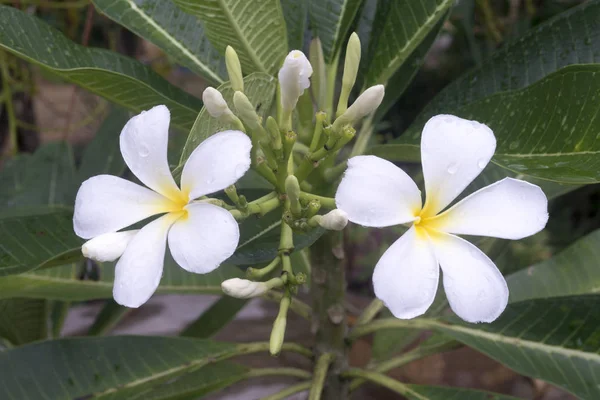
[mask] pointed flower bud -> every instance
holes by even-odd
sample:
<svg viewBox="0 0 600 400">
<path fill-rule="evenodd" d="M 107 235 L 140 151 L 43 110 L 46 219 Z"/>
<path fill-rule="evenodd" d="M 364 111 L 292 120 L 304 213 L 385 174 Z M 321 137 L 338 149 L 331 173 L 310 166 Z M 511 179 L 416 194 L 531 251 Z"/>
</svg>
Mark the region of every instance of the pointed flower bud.
<svg viewBox="0 0 600 400">
<path fill-rule="evenodd" d="M 204 91 L 202 96 L 205 107 L 209 114 L 214 118 L 219 118 L 225 115 L 233 115 L 222 95 L 217 89 L 211 87 L 207 87 Z"/>
<path fill-rule="evenodd" d="M 384 86 L 380 84 L 371 87 L 365 90 L 343 114 L 335 120 L 333 127 L 335 132 L 345 125 L 354 123 L 376 110 L 381 103 L 383 99 L 385 92 Z"/>
<path fill-rule="evenodd" d="M 82 252 L 85 257 L 100 262 L 108 262 L 117 260 L 118 258 L 122 256 L 128 244 L 139 230 L 129 230 L 129 231 L 109 233 L 97 236 L 83 244 L 82 248 Z"/>
<path fill-rule="evenodd" d="M 281 104 L 283 109 L 289 112 L 295 108 L 297 103 L 298 99 L 310 85 L 309 79 L 313 72 L 312 66 L 304 54 L 298 50 L 293 50 L 287 56 L 282 67 L 279 72 L 278 77 L 280 85 L 281 95 Z"/>
<path fill-rule="evenodd" d="M 238 56 L 235 50 L 231 46 L 227 46 L 225 56 L 226 63 L 226 67 L 230 81 L 231 87 L 234 91 L 244 91 L 244 86 L 242 70 Z"/>
<path fill-rule="evenodd" d="M 270 289 L 268 285 L 263 282 L 256 282 L 244 279 L 236 278 L 232 278 L 222 282 L 221 287 L 224 293 L 232 297 L 246 299 L 255 297 L 260 296 L 265 293 Z"/>
<path fill-rule="evenodd" d="M 334 209 L 320 218 L 319 223 L 320 226 L 328 230 L 334 230 L 336 231 L 343 230 L 346 226 L 348 222 L 348 218 L 347 214 L 343 211 L 339 209 Z"/>
<path fill-rule="evenodd" d="M 348 42 L 346 51 L 344 68 L 341 91 L 336 115 L 339 116 L 343 114 L 346 110 L 349 96 L 356 80 L 361 58 L 361 46 L 359 37 L 356 33 L 352 33 Z"/>
<path fill-rule="evenodd" d="M 256 113 L 255 108 L 245 94 L 240 91 L 235 91 L 233 98 L 234 105 L 238 115 L 243 122 L 252 130 L 258 129 L 260 124 L 259 121 L 259 117 Z"/>
<path fill-rule="evenodd" d="M 300 195 L 300 187 L 298 179 L 293 175 L 289 175 L 285 181 L 285 187 L 287 196 L 290 203 L 290 208 L 293 215 L 298 216 L 301 214 Z"/>
</svg>

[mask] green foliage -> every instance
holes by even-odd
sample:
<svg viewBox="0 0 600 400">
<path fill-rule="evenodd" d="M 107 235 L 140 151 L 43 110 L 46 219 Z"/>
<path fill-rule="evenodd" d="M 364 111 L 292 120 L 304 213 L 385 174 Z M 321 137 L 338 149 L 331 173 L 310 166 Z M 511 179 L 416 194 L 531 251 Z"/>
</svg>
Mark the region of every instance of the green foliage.
<svg viewBox="0 0 600 400">
<path fill-rule="evenodd" d="M 64 35 L 33 16 L 8 6 L 0 6 L 0 48 L 9 51 L 15 55 L 109 100 L 126 108 L 139 112 L 160 104 L 165 104 L 171 112 L 171 125 L 189 130 L 198 112 L 202 106 L 202 102 L 166 81 L 148 67 L 132 59 L 107 50 L 83 47 L 67 39 Z"/>
<path fill-rule="evenodd" d="M 0 300 L 0 337 L 5 339 L 14 345 L 21 345 L 46 338 L 48 333 L 47 330 L 47 321 L 48 315 L 46 301 L 42 300 L 14 298 L 8 299 Z"/>
<path fill-rule="evenodd" d="M 295 49 L 302 50 L 304 42 L 308 9 L 308 0 L 280 0 L 287 29 L 288 45 L 290 50 Z"/>
<path fill-rule="evenodd" d="M 201 338 L 208 338 L 213 336 L 226 325 L 233 320 L 239 311 L 246 305 L 249 300 L 230 297 L 225 295 L 220 298 L 214 303 L 195 320 L 191 323 L 181 332 L 181 336 Z"/>
<path fill-rule="evenodd" d="M 286 30 L 286 26 L 279 0 L 256 0 L 249 2 L 242 0 L 203 0 L 199 1 L 183 0 L 173 0 L 184 11 L 197 17 L 204 23 L 205 34 L 218 51 L 223 55 L 228 45 L 233 47 L 238 54 L 243 70 L 247 75 L 253 72 L 276 73 L 288 50 Z"/>
<path fill-rule="evenodd" d="M 203 25 L 197 18 L 183 12 L 170 0 L 93 0 L 94 4 L 98 10 L 116 22 L 155 44 L 178 62 L 206 79 L 213 84 L 222 84 L 226 77 L 224 57 L 211 44 L 206 37 Z"/>
</svg>

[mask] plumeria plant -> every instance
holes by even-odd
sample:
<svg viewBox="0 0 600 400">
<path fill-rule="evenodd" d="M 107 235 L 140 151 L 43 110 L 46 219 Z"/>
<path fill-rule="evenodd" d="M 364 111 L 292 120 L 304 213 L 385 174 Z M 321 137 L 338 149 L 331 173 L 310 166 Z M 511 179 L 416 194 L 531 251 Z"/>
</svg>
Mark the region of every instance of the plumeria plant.
<svg viewBox="0 0 600 400">
<path fill-rule="evenodd" d="M 367 398 L 357 390 L 366 383 L 382 386 L 407 399 L 515 399 L 511 396 L 467 388 L 420 385 L 390 377 L 387 372 L 428 356 L 467 346 L 536 381 L 546 381 L 584 399 L 600 399 L 600 297 L 594 294 L 600 281 L 599 235 L 592 232 L 554 256 L 555 248 L 533 265 L 514 256 L 514 243 L 535 248 L 554 219 L 548 200 L 600 180 L 600 23 L 600 1 L 594 0 L 564 12 L 510 42 L 440 92 L 403 131 L 384 141 L 377 134 L 393 126 L 399 105 L 414 101 L 414 90 L 403 96 L 431 47 L 443 45 L 456 25 L 472 19 L 462 3 L 476 4 L 491 38 L 500 35 L 490 3 L 446 0 L 358 1 L 93 0 L 94 9 L 158 46 L 177 63 L 200 75 L 208 84 L 199 98 L 182 91 L 139 62 L 109 51 L 79 46 L 29 13 L 0 5 L 0 48 L 117 104 L 77 164 L 68 143 L 46 146 L 30 157 L 18 157 L 1 172 L 4 210 L 0 211 L 0 333 L 5 343 L 0 355 L 0 399 L 198 399 L 251 377 L 274 376 L 299 380 L 264 399 L 277 400 L 305 391 L 310 400 Z M 183 337 L 105 336 L 131 309 L 140 307 L 160 293 L 218 294 L 220 299 L 182 332 Z M 277 303 L 269 338 L 249 343 L 241 331 L 235 344 L 211 338 L 253 297 Z M 365 269 L 369 284 L 357 305 L 348 294 L 349 250 L 361 246 L 352 237 L 368 228 L 367 235 L 392 234 L 394 239 L 369 252 Z M 61 337 L 61 327 L 72 303 L 99 299 L 107 302 L 85 338 Z M 278 357 L 283 352 L 297 353 L 299 359 L 278 358 L 278 368 L 253 368 L 231 358 L 253 353 Z M 299 342 L 290 340 L 291 320 L 313 333 Z M 369 348 L 370 362 L 351 362 L 351 354 Z M 178 134 L 186 139 L 183 146 L 176 145 Z"/>
</svg>

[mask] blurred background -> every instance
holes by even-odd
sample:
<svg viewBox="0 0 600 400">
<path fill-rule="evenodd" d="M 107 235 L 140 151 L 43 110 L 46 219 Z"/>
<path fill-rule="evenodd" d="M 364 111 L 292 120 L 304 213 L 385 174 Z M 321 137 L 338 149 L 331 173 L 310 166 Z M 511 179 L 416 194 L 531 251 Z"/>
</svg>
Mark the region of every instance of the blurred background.
<svg viewBox="0 0 600 400">
<path fill-rule="evenodd" d="M 377 127 L 377 141 L 382 143 L 402 134 L 425 105 L 446 85 L 467 70 L 480 64 L 489 54 L 529 29 L 563 11 L 584 1 L 578 0 L 459 0 L 442 31 L 425 57 L 423 65 L 408 89 Z M 22 61 L 7 53 L 1 56 L 0 153 L 0 203 L 9 197 L 2 188 L 9 176 L 2 173 L 47 144 L 65 141 L 72 145 L 75 162 L 81 159 L 83 152 L 109 114 L 119 111 L 106 101 Z M 199 77 L 177 65 L 155 46 L 145 41 L 98 13 L 88 0 L 0 0 L 0 4 L 8 4 L 39 17 L 59 30 L 70 39 L 84 46 L 107 48 L 143 62 L 174 84 L 199 98 L 206 85 Z M 520 376 L 484 356 L 467 349 L 459 349 L 420 360 L 393 372 L 395 377 L 407 382 L 487 389 L 525 399 L 549 400 L 574 398 L 545 383 Z M 600 226 L 600 186 L 589 185 L 556 199 L 550 206 L 551 220 L 546 230 L 541 234 L 494 249 L 507 274 L 549 257 Z M 218 296 L 190 296 L 169 295 L 155 297 L 140 309 L 126 312 L 113 324 L 112 334 L 146 334 L 177 335 L 214 303 Z M 348 310 L 357 312 L 368 303 L 373 293 L 370 279 L 374 265 L 384 251 L 399 235 L 394 229 L 373 231 L 354 226 L 345 231 L 349 295 Z M 266 340 L 278 305 L 262 300 L 253 300 L 244 306 L 233 322 L 214 335 L 216 339 L 241 341 Z M 61 335 L 85 334 L 104 305 L 103 301 L 78 304 L 67 316 Z M 273 383 L 266 378 L 230 388 L 211 399 L 255 399 L 282 389 L 283 385 Z M 374 357 L 392 350 L 389 343 L 378 343 L 365 339 L 358 342 L 352 350 L 351 358 L 353 365 L 364 366 L 372 353 Z M 305 342 L 311 337 L 308 322 L 292 315 L 288 323 L 288 339 Z M 172 130 L 169 153 L 170 160 L 177 160 L 187 133 Z M 384 399 L 398 397 L 383 389 L 365 386 L 357 398 Z M 402 165 L 409 171 L 418 173 L 419 165 Z M 264 358 L 249 359 L 250 363 L 265 363 Z M 269 360 L 274 366 L 288 360 Z M 113 126 L 116 135 L 122 126 Z M 360 34 L 362 29 L 359 25 L 354 28 Z M 396 343 L 395 347 L 411 343 Z"/>
</svg>

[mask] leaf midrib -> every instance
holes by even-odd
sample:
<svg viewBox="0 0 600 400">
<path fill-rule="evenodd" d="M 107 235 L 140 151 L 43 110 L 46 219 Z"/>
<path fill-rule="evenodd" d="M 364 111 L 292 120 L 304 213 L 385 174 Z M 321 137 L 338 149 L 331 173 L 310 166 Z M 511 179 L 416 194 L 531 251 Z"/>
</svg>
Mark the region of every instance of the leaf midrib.
<svg viewBox="0 0 600 400">
<path fill-rule="evenodd" d="M 211 79 L 220 84 L 224 82 L 223 80 L 210 69 L 188 49 L 171 35 L 162 27 L 141 10 L 132 0 L 125 0 L 126 3 L 130 5 L 131 9 L 138 14 L 159 33 L 181 51 L 207 74 Z"/>
<path fill-rule="evenodd" d="M 261 62 L 257 54 L 253 50 L 250 44 L 247 40 L 229 9 L 224 0 L 216 0 L 221 7 L 225 16 L 229 21 L 236 35 L 244 47 L 246 52 L 256 66 L 259 68 L 260 72 L 268 73 L 268 71 L 264 65 Z"/>
</svg>

